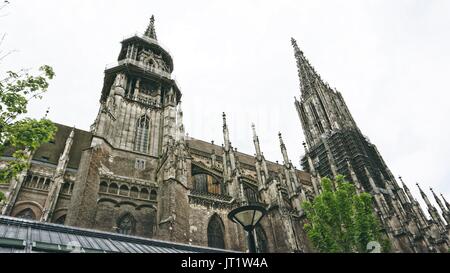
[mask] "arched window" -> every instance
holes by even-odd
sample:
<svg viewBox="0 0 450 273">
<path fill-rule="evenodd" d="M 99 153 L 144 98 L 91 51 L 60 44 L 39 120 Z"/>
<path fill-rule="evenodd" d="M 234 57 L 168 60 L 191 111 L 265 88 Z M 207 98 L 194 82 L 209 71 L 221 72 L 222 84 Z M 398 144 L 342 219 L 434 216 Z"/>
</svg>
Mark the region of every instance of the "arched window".
<svg viewBox="0 0 450 273">
<path fill-rule="evenodd" d="M 134 217 L 129 213 L 128 213 L 119 218 L 119 219 L 117 223 L 117 232 L 121 234 L 130 235 L 134 234 L 135 224 L 136 223 Z"/>
<path fill-rule="evenodd" d="M 142 188 L 144 189 L 141 189 L 140 196 L 141 199 L 145 199 L 148 200 L 149 198 L 149 192 L 146 188 Z"/>
<path fill-rule="evenodd" d="M 211 218 L 209 222 L 207 230 L 208 244 L 209 247 L 220 248 L 224 249 L 225 248 L 224 237 L 224 230 L 223 223 L 219 216 L 215 213 Z"/>
<path fill-rule="evenodd" d="M 99 191 L 105 193 L 106 193 L 108 189 L 108 185 L 107 182 L 103 181 L 100 183 L 100 187 Z"/>
<path fill-rule="evenodd" d="M 150 194 L 150 200 L 156 200 L 157 198 L 157 194 L 156 190 L 152 190 Z"/>
<path fill-rule="evenodd" d="M 30 185 L 32 177 L 31 175 L 27 175 L 27 176 L 23 185 L 25 187 L 29 187 L 32 185 Z"/>
<path fill-rule="evenodd" d="M 149 118 L 145 115 L 144 114 L 137 122 L 136 130 L 135 143 L 135 151 L 146 153 L 148 152 L 149 140 Z"/>
<path fill-rule="evenodd" d="M 108 193 L 113 194 L 118 194 L 118 185 L 114 183 L 113 183 L 109 185 Z"/>
<path fill-rule="evenodd" d="M 30 187 L 33 188 L 37 188 L 38 184 L 38 179 L 40 179 L 36 176 L 33 176 L 32 180 L 30 184 Z"/>
<path fill-rule="evenodd" d="M 54 223 L 57 224 L 64 225 L 66 217 L 66 215 L 63 215 L 59 217 L 59 219 L 58 217 Z"/>
<path fill-rule="evenodd" d="M 248 202 L 251 204 L 252 203 L 258 203 L 258 194 L 256 190 L 248 186 L 246 186 L 244 190 L 244 192 Z"/>
<path fill-rule="evenodd" d="M 207 192 L 215 194 L 221 194 L 221 184 L 219 180 L 212 176 L 208 174 L 197 174 L 193 176 L 193 184 L 194 190 L 198 191 L 199 192 Z"/>
<path fill-rule="evenodd" d="M 44 190 L 48 190 L 50 186 L 51 182 L 52 183 L 51 179 L 48 179 L 46 178 L 43 183 L 43 188 Z"/>
<path fill-rule="evenodd" d="M 36 216 L 34 212 L 33 212 L 31 208 L 26 208 L 18 213 L 15 217 L 19 218 L 32 220 L 36 220 Z"/>
<path fill-rule="evenodd" d="M 130 191 L 130 197 L 134 198 L 138 198 L 139 191 L 137 187 L 132 187 Z"/>
<path fill-rule="evenodd" d="M 46 178 L 42 178 L 40 177 L 37 182 L 36 188 L 40 189 L 44 189 L 44 185 L 45 185 Z"/>
<path fill-rule="evenodd" d="M 120 186 L 120 189 L 119 194 L 123 196 L 128 196 L 129 192 L 129 188 L 125 185 L 121 185 L 123 186 Z"/>
<path fill-rule="evenodd" d="M 64 184 L 63 184 L 61 192 L 65 194 L 69 194 L 70 184 L 68 182 L 64 182 Z"/>
<path fill-rule="evenodd" d="M 256 240 L 257 248 L 257 252 L 260 253 L 264 253 L 268 252 L 267 243 L 267 238 L 265 233 L 261 225 L 259 223 L 255 228 Z"/>
</svg>

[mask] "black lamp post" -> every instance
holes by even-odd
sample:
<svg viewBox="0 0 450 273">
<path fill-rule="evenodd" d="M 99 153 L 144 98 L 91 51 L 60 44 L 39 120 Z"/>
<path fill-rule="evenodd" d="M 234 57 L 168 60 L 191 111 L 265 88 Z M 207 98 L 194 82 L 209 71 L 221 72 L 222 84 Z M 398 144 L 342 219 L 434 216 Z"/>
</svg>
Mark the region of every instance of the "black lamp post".
<svg viewBox="0 0 450 273">
<path fill-rule="evenodd" d="M 257 205 L 246 205 L 233 210 L 228 214 L 228 218 L 234 222 L 240 224 L 244 229 L 247 233 L 248 245 L 250 253 L 256 253 L 256 247 L 254 238 L 253 231 L 256 226 L 265 214 L 267 213 L 265 208 L 261 206 Z"/>
</svg>

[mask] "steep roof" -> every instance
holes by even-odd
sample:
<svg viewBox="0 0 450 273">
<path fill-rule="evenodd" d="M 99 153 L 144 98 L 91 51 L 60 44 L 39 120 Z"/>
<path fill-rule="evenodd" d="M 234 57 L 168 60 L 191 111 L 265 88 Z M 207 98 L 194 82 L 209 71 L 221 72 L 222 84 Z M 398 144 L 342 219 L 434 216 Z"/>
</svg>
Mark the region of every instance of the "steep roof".
<svg viewBox="0 0 450 273">
<path fill-rule="evenodd" d="M 206 154 L 211 155 L 214 150 L 216 155 L 221 156 L 223 155 L 223 148 L 220 146 L 214 144 L 190 137 L 186 142 L 189 148 L 200 152 Z M 241 163 L 254 167 L 256 162 L 255 157 L 250 155 L 239 152 L 236 152 L 237 155 Z M 283 165 L 272 162 L 266 160 L 269 171 L 278 172 L 283 169 Z M 302 181 L 310 181 L 310 175 L 303 171 L 297 169 L 297 173 Z"/>
<path fill-rule="evenodd" d="M 71 132 L 72 128 L 68 126 L 56 123 L 55 124 L 57 127 L 57 131 L 54 140 L 51 142 L 42 144 L 36 151 L 33 156 L 33 160 L 51 164 L 56 165 L 58 164 L 58 160 L 64 149 L 66 141 Z M 68 168 L 77 169 L 79 165 L 82 151 L 90 146 L 92 135 L 91 133 L 80 129 L 75 129 L 74 139 L 69 155 L 70 158 L 68 164 Z M 12 155 L 14 149 L 7 149 L 3 155 L 7 157 Z"/>
</svg>

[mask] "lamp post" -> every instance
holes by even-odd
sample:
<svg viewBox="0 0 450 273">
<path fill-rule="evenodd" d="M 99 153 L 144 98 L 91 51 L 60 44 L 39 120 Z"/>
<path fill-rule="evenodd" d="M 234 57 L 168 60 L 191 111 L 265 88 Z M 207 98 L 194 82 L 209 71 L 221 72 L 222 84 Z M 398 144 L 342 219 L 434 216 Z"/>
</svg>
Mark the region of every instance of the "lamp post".
<svg viewBox="0 0 450 273">
<path fill-rule="evenodd" d="M 256 226 L 263 217 L 267 212 L 265 208 L 261 206 L 257 205 L 248 205 L 240 207 L 233 210 L 228 214 L 228 218 L 232 221 L 241 225 L 247 233 L 248 245 L 250 253 L 256 253 L 256 248 L 254 236 L 253 231 Z"/>
</svg>

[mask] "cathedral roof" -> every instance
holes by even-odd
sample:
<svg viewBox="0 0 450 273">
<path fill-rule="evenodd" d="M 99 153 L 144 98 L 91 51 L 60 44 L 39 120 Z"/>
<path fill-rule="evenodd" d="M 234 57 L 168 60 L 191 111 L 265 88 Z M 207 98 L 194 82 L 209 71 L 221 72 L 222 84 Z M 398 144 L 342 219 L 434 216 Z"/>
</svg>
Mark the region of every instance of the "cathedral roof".
<svg viewBox="0 0 450 273">
<path fill-rule="evenodd" d="M 194 150 L 200 152 L 205 155 L 212 155 L 213 151 L 218 156 L 222 156 L 223 152 L 223 147 L 201 140 L 190 137 L 186 142 L 190 150 Z M 254 168 L 256 161 L 255 156 L 254 156 L 239 152 L 235 152 L 242 166 L 244 163 L 243 167 L 247 166 L 251 166 L 251 168 Z M 266 160 L 268 169 L 271 172 L 278 172 L 283 169 L 283 165 L 272 162 Z M 310 174 L 300 170 L 297 170 L 297 173 L 303 183 L 310 184 Z"/>
<path fill-rule="evenodd" d="M 72 227 L 3 216 L 0 216 L 0 252 L 69 252 L 73 251 L 82 252 L 119 253 L 208 253 L 233 252 L 228 250 L 209 248 L 157 240 L 119 234 Z"/>
<path fill-rule="evenodd" d="M 56 123 L 57 131 L 54 140 L 48 143 L 42 144 L 36 151 L 33 156 L 33 160 L 51 164 L 57 165 L 60 156 L 64 150 L 65 145 L 66 141 L 70 134 L 73 128 L 68 126 Z M 90 146 L 92 135 L 91 133 L 80 129 L 75 129 L 74 140 L 70 151 L 69 156 L 68 168 L 77 169 L 79 165 L 82 151 Z M 7 149 L 4 154 L 4 156 L 11 156 L 14 150 L 10 149 Z"/>
</svg>

